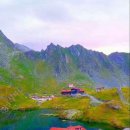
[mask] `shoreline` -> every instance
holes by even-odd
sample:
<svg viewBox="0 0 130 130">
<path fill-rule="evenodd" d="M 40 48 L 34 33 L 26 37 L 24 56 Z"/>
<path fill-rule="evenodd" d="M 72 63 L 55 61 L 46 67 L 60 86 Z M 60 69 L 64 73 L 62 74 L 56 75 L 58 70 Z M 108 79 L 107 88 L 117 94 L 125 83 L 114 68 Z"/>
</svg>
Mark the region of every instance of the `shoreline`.
<svg viewBox="0 0 130 130">
<path fill-rule="evenodd" d="M 77 119 L 72 118 L 74 119 L 70 119 L 66 117 L 62 117 L 62 115 L 60 113 L 64 111 L 68 111 L 67 110 L 63 110 L 54 108 L 55 109 L 46 108 L 42 108 L 36 107 L 38 108 L 34 107 L 36 108 L 30 108 L 22 109 L 24 108 L 20 109 L 22 108 L 16 109 L 9 109 L 6 111 L 2 111 L 0 108 L 0 112 L 6 113 L 7 112 L 13 112 L 17 111 L 21 112 L 19 111 L 24 112 L 32 111 L 45 110 L 50 110 L 54 112 L 52 115 L 52 113 L 40 115 L 43 116 L 50 116 L 57 117 L 62 120 L 66 120 L 64 121 L 68 120 L 72 121 L 76 121 L 86 124 L 86 123 L 89 124 L 96 124 L 98 126 L 108 126 L 113 128 L 114 129 L 118 130 L 122 130 L 126 127 L 120 127 L 120 128 L 109 123 L 105 122 L 96 122 L 92 120 L 86 119 L 88 120 L 79 119 L 81 118 Z"/>
</svg>

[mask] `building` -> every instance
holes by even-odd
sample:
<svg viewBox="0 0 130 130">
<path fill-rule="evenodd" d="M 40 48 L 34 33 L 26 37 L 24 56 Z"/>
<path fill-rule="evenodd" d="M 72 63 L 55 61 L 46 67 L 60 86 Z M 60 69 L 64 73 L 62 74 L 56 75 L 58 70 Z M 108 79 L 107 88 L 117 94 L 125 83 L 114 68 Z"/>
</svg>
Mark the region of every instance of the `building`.
<svg viewBox="0 0 130 130">
<path fill-rule="evenodd" d="M 96 90 L 96 92 L 99 92 L 105 89 L 104 87 L 97 87 Z"/>
<path fill-rule="evenodd" d="M 85 127 L 79 126 L 69 126 L 71 127 L 63 128 L 53 127 L 49 130 L 88 130 L 84 128 Z"/>
<path fill-rule="evenodd" d="M 63 95 L 71 95 L 71 90 L 62 90 L 61 93 Z"/>
<path fill-rule="evenodd" d="M 77 87 L 71 89 L 71 94 L 83 94 L 84 92 L 85 91 L 79 88 L 75 88 Z"/>
<path fill-rule="evenodd" d="M 63 95 L 73 95 L 80 94 L 84 94 L 84 90 L 83 90 L 79 88 L 74 87 L 69 90 L 62 90 L 61 93 Z"/>
<path fill-rule="evenodd" d="M 42 103 L 46 101 L 52 100 L 54 97 L 54 95 L 50 96 L 37 96 L 35 95 L 30 98 L 32 99 L 38 102 L 38 103 Z"/>
<path fill-rule="evenodd" d="M 71 88 L 76 87 L 72 84 L 68 84 L 69 88 Z"/>
</svg>

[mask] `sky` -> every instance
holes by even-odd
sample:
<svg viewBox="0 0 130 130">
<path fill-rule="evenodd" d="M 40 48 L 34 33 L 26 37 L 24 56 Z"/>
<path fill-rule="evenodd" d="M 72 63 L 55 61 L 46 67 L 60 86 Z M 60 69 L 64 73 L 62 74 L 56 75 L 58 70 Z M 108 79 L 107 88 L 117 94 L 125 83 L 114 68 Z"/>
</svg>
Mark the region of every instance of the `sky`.
<svg viewBox="0 0 130 130">
<path fill-rule="evenodd" d="M 64 47 L 67 47 L 72 45 L 79 44 L 85 47 L 85 48 L 103 52 L 106 54 L 110 54 L 112 52 L 129 52 L 129 0 L 0 0 L 0 28 L 6 36 L 10 39 L 15 43 L 19 43 L 27 46 L 32 49 L 37 50 L 46 49 L 47 45 L 51 43 L 58 44 Z"/>
</svg>

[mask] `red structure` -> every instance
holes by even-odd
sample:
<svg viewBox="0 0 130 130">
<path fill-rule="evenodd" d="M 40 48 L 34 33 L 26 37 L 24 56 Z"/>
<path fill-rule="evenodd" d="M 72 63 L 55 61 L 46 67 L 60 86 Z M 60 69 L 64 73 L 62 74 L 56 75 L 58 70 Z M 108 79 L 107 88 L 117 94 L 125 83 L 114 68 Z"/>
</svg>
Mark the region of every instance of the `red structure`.
<svg viewBox="0 0 130 130">
<path fill-rule="evenodd" d="M 63 95 L 71 95 L 71 90 L 62 90 L 61 93 Z"/>
<path fill-rule="evenodd" d="M 69 126 L 71 127 L 63 128 L 52 127 L 50 130 L 88 130 L 81 126 Z"/>
<path fill-rule="evenodd" d="M 63 95 L 70 95 L 81 94 L 85 93 L 83 92 L 85 91 L 79 88 L 74 87 L 69 90 L 62 90 L 61 93 Z"/>
</svg>

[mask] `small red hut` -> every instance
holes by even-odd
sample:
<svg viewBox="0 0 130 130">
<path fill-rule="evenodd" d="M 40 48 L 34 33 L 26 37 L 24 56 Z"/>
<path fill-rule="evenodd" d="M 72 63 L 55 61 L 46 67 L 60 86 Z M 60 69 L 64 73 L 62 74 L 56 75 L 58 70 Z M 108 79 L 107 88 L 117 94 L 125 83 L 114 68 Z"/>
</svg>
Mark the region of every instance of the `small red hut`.
<svg viewBox="0 0 130 130">
<path fill-rule="evenodd" d="M 52 127 L 50 130 L 88 130 L 81 126 L 69 126 L 71 127 L 63 128 Z"/>
</svg>

